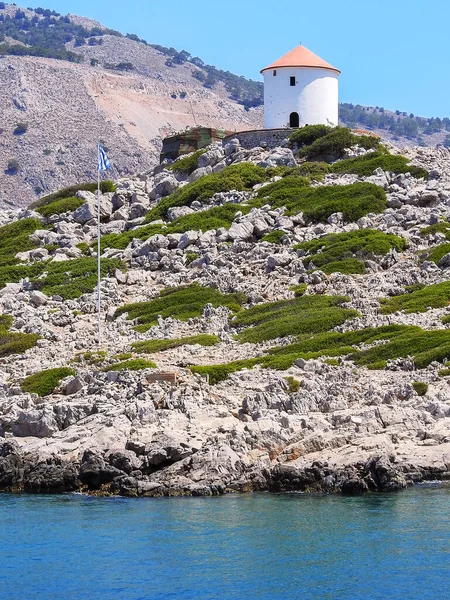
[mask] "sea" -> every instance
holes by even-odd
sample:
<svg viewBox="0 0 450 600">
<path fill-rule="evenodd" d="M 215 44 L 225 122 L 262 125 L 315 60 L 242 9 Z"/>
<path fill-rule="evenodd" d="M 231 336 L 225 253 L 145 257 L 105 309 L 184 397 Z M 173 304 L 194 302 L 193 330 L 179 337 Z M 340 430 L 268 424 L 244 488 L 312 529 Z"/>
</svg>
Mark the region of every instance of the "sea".
<svg viewBox="0 0 450 600">
<path fill-rule="evenodd" d="M 381 599 L 418 600 L 450 598 L 450 486 L 429 485 L 415 487 L 399 493 L 353 497 L 255 494 L 205 498 L 138 499 L 88 497 L 81 495 L 42 496 L 20 495 L 0 495 L 0 600 L 169 600 L 202 600 Z"/>
</svg>

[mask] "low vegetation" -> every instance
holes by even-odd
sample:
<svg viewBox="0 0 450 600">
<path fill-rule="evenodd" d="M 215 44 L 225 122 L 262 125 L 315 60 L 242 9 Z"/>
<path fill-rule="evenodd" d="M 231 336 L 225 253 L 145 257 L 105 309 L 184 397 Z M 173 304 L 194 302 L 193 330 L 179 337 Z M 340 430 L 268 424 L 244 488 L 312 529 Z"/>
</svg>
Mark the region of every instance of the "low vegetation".
<svg viewBox="0 0 450 600">
<path fill-rule="evenodd" d="M 231 190 L 243 191 L 252 189 L 254 185 L 266 181 L 268 177 L 264 168 L 250 163 L 240 163 L 242 164 L 232 165 L 220 172 L 206 175 L 197 180 L 177 190 L 171 195 L 159 202 L 158 205 L 149 211 L 146 216 L 146 221 L 150 223 L 155 220 L 167 218 L 167 212 L 169 208 L 180 206 L 189 206 L 196 200 L 201 202 L 211 199 L 216 193 L 223 192 L 227 192 Z"/>
<path fill-rule="evenodd" d="M 331 172 L 340 174 L 347 173 L 355 174 L 361 176 L 371 176 L 376 168 L 380 168 L 384 171 L 394 172 L 398 174 L 403 173 L 410 173 L 413 177 L 428 179 L 428 172 L 423 168 L 410 165 L 406 157 L 398 155 L 392 155 L 385 152 L 376 151 L 365 155 L 350 159 L 345 159 L 334 163 L 330 168 Z"/>
<path fill-rule="evenodd" d="M 422 382 L 413 382 L 412 385 L 414 389 L 419 396 L 425 396 L 428 390 L 428 386 L 426 383 Z"/>
<path fill-rule="evenodd" d="M 173 171 L 178 172 L 184 173 L 185 175 L 189 175 L 197 169 L 198 165 L 198 160 L 202 154 L 203 154 L 207 151 L 204 148 L 193 153 L 178 159 L 167 167 L 166 168 Z"/>
<path fill-rule="evenodd" d="M 424 254 L 423 258 L 436 264 L 440 264 L 439 263 L 443 257 L 450 253 L 450 243 L 445 243 L 437 246 L 432 249 Z"/>
<path fill-rule="evenodd" d="M 450 241 L 450 223 L 446 219 L 432 225 L 426 227 L 421 230 L 421 236 L 426 237 L 429 235 L 434 235 L 438 233 L 442 233 L 446 238 L 446 239 Z"/>
<path fill-rule="evenodd" d="M 0 227 L 0 282 L 2 279 L 2 275 L 1 271 L 3 267 L 16 264 L 19 262 L 15 255 L 20 252 L 25 252 L 36 248 L 38 244 L 30 240 L 30 235 L 34 233 L 37 229 L 41 229 L 42 226 L 39 220 L 35 218 L 27 218 L 19 221 L 16 221 Z"/>
<path fill-rule="evenodd" d="M 203 287 L 197 284 L 175 288 L 169 288 L 160 293 L 160 296 L 150 301 L 125 305 L 118 309 L 115 314 L 115 319 L 126 312 L 129 320 L 135 320 L 139 331 L 145 331 L 157 323 L 158 315 L 164 318 L 171 317 L 183 321 L 196 317 L 200 317 L 206 304 L 211 304 L 215 307 L 225 306 L 235 313 L 241 310 L 241 305 L 247 301 L 247 297 L 243 293 L 223 294 L 218 290 L 208 287 Z"/>
<path fill-rule="evenodd" d="M 390 298 L 380 300 L 381 305 L 380 312 L 383 314 L 392 314 L 399 311 L 403 311 L 407 313 L 425 312 L 430 308 L 440 308 L 448 306 L 450 302 L 450 281 L 428 286 L 414 291 Z"/>
<path fill-rule="evenodd" d="M 53 393 L 63 379 L 70 376 L 75 376 L 75 370 L 65 367 L 60 368 L 49 369 L 34 374 L 24 379 L 21 385 L 22 390 L 25 392 L 37 394 L 39 396 L 44 397 Z"/>
<path fill-rule="evenodd" d="M 278 370 L 285 370 L 291 367 L 297 358 L 302 358 L 306 360 L 322 358 L 331 364 L 337 364 L 335 358 L 339 356 L 354 361 L 357 366 L 366 366 L 370 369 L 385 369 L 388 360 L 411 357 L 417 369 L 423 369 L 434 361 L 445 362 L 450 356 L 450 330 L 425 331 L 415 326 L 391 325 L 375 328 L 370 328 L 342 333 L 330 331 L 311 336 L 302 334 L 295 343 L 284 346 L 272 348 L 263 356 L 256 358 L 220 365 L 191 367 L 191 370 L 204 376 L 209 375 L 211 383 L 217 383 L 227 378 L 230 373 L 257 365 Z M 361 344 L 374 346 L 361 350 Z"/>
<path fill-rule="evenodd" d="M 263 187 L 258 193 L 258 198 L 249 202 L 250 206 L 261 207 L 268 202 L 273 208 L 286 207 L 288 216 L 302 212 L 307 219 L 313 222 L 325 222 L 330 215 L 337 212 L 343 213 L 345 220 L 349 222 L 353 222 L 370 213 L 381 213 L 386 207 L 386 195 L 382 187 L 367 183 L 358 183 L 342 186 L 323 186 L 315 188 L 309 187 L 309 181 L 305 178 L 288 176 L 276 182 Z"/>
<path fill-rule="evenodd" d="M 97 182 L 93 182 L 91 183 L 86 183 L 78 184 L 67 187 L 43 197 L 30 204 L 30 208 L 35 209 L 49 204 L 57 200 L 70 198 L 75 196 L 78 191 L 88 191 L 93 193 L 97 193 Z M 102 193 L 115 192 L 116 188 L 115 184 L 111 180 L 106 180 L 100 182 L 100 188 Z"/>
<path fill-rule="evenodd" d="M 203 346 L 212 346 L 221 342 L 217 335 L 199 334 L 199 335 L 182 338 L 157 340 L 150 340 L 135 342 L 132 345 L 133 352 L 151 354 L 187 345 L 193 345 L 197 344 Z"/>
<path fill-rule="evenodd" d="M 257 305 L 242 311 L 232 321 L 233 327 L 246 327 L 237 337 L 242 342 L 256 343 L 287 336 L 316 333 L 327 331 L 343 323 L 350 318 L 358 316 L 357 311 L 341 307 L 343 303 L 349 301 L 349 298 L 338 296 L 312 295 L 302 295 L 292 300 L 285 300 Z"/>
<path fill-rule="evenodd" d="M 267 242 L 275 244 L 280 244 L 283 237 L 286 236 L 286 232 L 284 231 L 279 230 L 275 230 L 263 236 L 260 240 L 260 242 Z"/>
<path fill-rule="evenodd" d="M 450 324 L 450 315 L 444 315 L 441 320 L 442 324 L 446 325 Z"/>
<path fill-rule="evenodd" d="M 312 125 L 299 129 L 290 136 L 290 143 L 299 146 L 298 155 L 303 158 L 312 159 L 319 156 L 334 158 L 338 158 L 344 156 L 345 150 L 357 144 L 366 149 L 376 149 L 380 148 L 380 143 L 377 137 L 353 134 L 350 129 L 343 127 L 337 127 L 333 128 L 322 125 Z"/>
<path fill-rule="evenodd" d="M 377 256 L 384 256 L 392 249 L 403 251 L 407 245 L 406 240 L 393 234 L 387 234 L 376 230 L 366 229 L 359 230 L 337 234 L 330 234 L 320 238 L 298 244 L 293 248 L 307 253 L 304 263 L 307 267 L 312 263 L 313 267 L 323 270 L 326 274 L 338 271 L 342 273 L 365 273 L 363 260 L 372 259 Z"/>
<path fill-rule="evenodd" d="M 84 294 L 92 292 L 97 285 L 97 258 L 80 258 L 66 261 L 45 263 L 37 263 L 35 267 L 40 266 L 43 272 L 39 277 L 32 279 L 33 286 L 47 295 L 59 295 L 65 300 L 78 298 Z M 101 277 L 103 278 L 109 275 L 113 275 L 116 269 L 125 269 L 124 263 L 117 259 L 101 259 Z"/>
<path fill-rule="evenodd" d="M 39 335 L 35 334 L 28 334 L 17 332 L 9 332 L 13 322 L 12 316 L 8 315 L 0 315 L 0 358 L 1 358 L 15 354 L 22 354 L 27 350 L 34 347 L 39 339 Z"/>
<path fill-rule="evenodd" d="M 47 204 L 37 208 L 36 211 L 44 217 L 47 218 L 53 215 L 57 215 L 62 214 L 68 212 L 72 212 L 84 204 L 84 200 L 74 197 L 63 198 L 53 201 Z"/>
<path fill-rule="evenodd" d="M 157 368 L 157 365 L 152 361 L 140 358 L 135 359 L 131 359 L 116 363 L 108 366 L 103 369 L 104 372 L 125 370 L 132 371 L 138 371 L 148 369 L 152 369 Z"/>
</svg>

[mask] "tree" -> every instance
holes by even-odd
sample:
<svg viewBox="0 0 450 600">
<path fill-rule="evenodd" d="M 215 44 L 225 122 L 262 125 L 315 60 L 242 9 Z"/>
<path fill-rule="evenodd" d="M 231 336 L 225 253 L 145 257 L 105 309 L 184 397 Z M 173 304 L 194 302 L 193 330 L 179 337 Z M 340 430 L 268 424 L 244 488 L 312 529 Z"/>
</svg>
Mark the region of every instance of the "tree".
<svg viewBox="0 0 450 600">
<path fill-rule="evenodd" d="M 19 123 L 16 126 L 15 130 L 14 128 L 14 135 L 22 135 L 26 133 L 28 129 L 28 124 L 26 123 Z"/>
<path fill-rule="evenodd" d="M 8 162 L 7 169 L 8 173 L 12 175 L 16 174 L 20 169 L 20 165 L 17 159 L 10 159 Z"/>
</svg>

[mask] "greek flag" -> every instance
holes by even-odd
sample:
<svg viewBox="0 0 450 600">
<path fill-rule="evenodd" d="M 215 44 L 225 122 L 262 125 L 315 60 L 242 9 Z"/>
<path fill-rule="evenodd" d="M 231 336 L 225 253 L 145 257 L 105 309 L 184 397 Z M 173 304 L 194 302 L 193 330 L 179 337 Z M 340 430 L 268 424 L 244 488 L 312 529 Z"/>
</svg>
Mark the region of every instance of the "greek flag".
<svg viewBox="0 0 450 600">
<path fill-rule="evenodd" d="M 111 168 L 111 164 L 104 149 L 102 145 L 99 145 L 98 150 L 99 150 L 98 155 L 99 155 L 98 170 L 101 171 L 105 171 Z"/>
</svg>

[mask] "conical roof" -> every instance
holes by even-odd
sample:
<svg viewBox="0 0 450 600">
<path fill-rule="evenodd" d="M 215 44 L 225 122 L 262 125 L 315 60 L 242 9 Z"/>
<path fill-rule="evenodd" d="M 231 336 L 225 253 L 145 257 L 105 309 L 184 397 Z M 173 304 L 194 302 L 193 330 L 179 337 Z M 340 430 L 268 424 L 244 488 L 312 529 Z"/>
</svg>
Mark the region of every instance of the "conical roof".
<svg viewBox="0 0 450 600">
<path fill-rule="evenodd" d="M 267 70 L 286 67 L 297 68 L 305 67 L 306 68 L 321 68 L 335 71 L 340 74 L 340 71 L 322 59 L 301 44 L 282 57 L 262 70 L 261 73 Z"/>
</svg>

